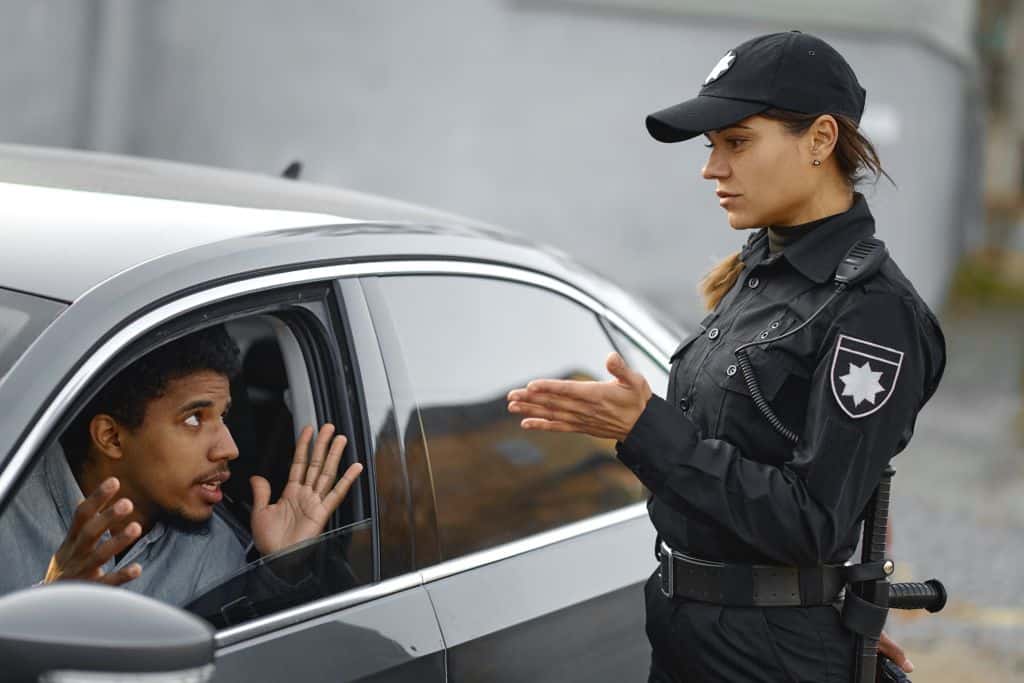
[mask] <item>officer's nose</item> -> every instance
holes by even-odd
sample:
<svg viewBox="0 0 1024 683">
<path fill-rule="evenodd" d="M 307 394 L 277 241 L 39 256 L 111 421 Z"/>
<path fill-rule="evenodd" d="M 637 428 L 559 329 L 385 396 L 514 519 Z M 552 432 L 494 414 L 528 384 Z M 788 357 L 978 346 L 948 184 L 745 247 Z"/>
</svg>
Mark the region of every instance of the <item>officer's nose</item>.
<svg viewBox="0 0 1024 683">
<path fill-rule="evenodd" d="M 214 461 L 219 461 L 224 460 L 228 461 L 236 459 L 239 455 L 238 448 L 233 438 L 227 425 L 222 423 L 220 428 L 220 432 L 217 440 L 210 452 L 210 459 Z"/>
<path fill-rule="evenodd" d="M 729 168 L 722 155 L 718 153 L 716 149 L 712 149 L 704 166 L 702 167 L 701 174 L 703 178 L 709 180 L 725 178 L 729 176 Z"/>
</svg>

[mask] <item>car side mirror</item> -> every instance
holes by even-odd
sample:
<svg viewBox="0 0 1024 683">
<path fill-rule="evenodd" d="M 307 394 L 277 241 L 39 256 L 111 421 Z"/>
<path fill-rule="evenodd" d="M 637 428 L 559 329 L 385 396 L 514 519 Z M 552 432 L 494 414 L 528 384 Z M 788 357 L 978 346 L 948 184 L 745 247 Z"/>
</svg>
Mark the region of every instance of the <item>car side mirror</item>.
<svg viewBox="0 0 1024 683">
<path fill-rule="evenodd" d="M 137 681 L 144 672 L 147 683 L 204 683 L 213 675 L 214 643 L 212 627 L 202 620 L 175 607 L 123 589 L 87 582 L 68 582 L 30 588 L 0 598 L 0 658 L 3 680 L 29 683 L 82 683 L 100 681 Z"/>
</svg>

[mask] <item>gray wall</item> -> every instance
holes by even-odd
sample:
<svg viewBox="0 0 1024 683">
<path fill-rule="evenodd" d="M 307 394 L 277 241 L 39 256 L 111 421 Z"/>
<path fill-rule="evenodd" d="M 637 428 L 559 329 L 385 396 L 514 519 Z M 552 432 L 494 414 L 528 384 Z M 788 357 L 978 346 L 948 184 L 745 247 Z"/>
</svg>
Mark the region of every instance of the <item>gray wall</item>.
<svg viewBox="0 0 1024 683">
<path fill-rule="evenodd" d="M 645 113 L 692 95 L 723 52 L 757 33 L 791 26 L 603 9 L 584 4 L 505 0 L 376 0 L 372 2 L 235 0 L 201 4 L 186 0 L 35 2 L 0 5 L 8 62 L 0 66 L 0 80 L 12 94 L 0 125 L 0 138 L 7 141 L 74 146 L 274 173 L 296 158 L 306 162 L 306 178 L 431 205 L 512 228 L 558 246 L 688 322 L 699 318 L 695 283 L 713 260 L 734 250 L 746 237 L 729 230 L 710 183 L 698 177 L 706 150 L 698 143 L 663 146 L 649 139 L 642 124 Z M 847 56 L 869 93 L 865 124 L 899 190 L 883 182 L 866 192 L 891 250 L 928 300 L 940 304 L 963 234 L 974 229 L 975 113 L 965 106 L 970 70 L 930 45 L 896 35 L 818 31 Z"/>
</svg>

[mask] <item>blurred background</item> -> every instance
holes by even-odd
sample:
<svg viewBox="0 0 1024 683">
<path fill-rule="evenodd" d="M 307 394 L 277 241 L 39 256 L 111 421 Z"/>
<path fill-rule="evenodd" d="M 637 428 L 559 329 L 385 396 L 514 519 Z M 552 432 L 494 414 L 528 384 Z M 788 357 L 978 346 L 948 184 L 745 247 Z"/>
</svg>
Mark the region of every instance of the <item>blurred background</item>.
<svg viewBox="0 0 1024 683">
<path fill-rule="evenodd" d="M 848 59 L 869 94 L 862 124 L 897 186 L 884 181 L 863 187 L 889 249 L 945 324 L 949 353 L 946 379 L 919 419 L 914 443 L 896 460 L 894 550 L 900 579 L 943 578 L 951 590 L 951 605 L 939 616 L 892 617 L 889 630 L 907 647 L 921 681 L 1024 680 L 1024 429 L 1024 24 L 1024 0 L 782 0 L 753 3 L 736 0 L 348 0 L 223 0 L 210 4 L 183 0 L 10 0 L 0 3 L 0 142 L 75 148 L 204 164 L 274 175 L 300 159 L 305 180 L 400 198 L 500 225 L 550 244 L 640 295 L 684 328 L 701 318 L 695 283 L 713 262 L 738 248 L 746 236 L 730 231 L 709 183 L 698 176 L 706 151 L 699 143 L 662 145 L 647 137 L 644 115 L 693 95 L 723 52 L 759 33 L 796 28 L 824 36 Z"/>
</svg>

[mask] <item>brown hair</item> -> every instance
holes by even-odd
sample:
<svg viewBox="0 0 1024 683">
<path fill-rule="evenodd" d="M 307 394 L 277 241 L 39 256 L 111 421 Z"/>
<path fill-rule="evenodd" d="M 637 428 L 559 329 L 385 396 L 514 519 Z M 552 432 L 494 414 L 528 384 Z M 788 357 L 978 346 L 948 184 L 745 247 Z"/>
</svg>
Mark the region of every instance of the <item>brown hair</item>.
<svg viewBox="0 0 1024 683">
<path fill-rule="evenodd" d="M 856 122 L 845 115 L 831 114 L 838 124 L 838 136 L 833 155 L 842 174 L 851 188 L 863 181 L 869 175 L 873 175 L 875 184 L 882 175 L 895 185 L 892 179 L 883 168 L 873 144 L 861 133 Z M 715 265 L 700 282 L 700 291 L 708 310 L 714 309 L 723 297 L 733 286 L 745 267 L 737 251 Z M 805 133 L 819 116 L 778 109 L 770 109 L 760 113 L 763 117 L 781 122 L 790 134 L 797 136 Z"/>
</svg>

